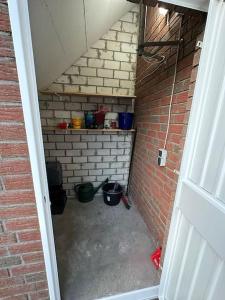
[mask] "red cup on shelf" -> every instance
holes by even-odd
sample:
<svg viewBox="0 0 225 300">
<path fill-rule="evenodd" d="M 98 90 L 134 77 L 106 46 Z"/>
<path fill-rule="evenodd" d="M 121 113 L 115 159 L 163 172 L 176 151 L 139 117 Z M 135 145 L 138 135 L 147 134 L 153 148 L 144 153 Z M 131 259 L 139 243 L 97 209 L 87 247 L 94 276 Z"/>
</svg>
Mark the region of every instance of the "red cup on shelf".
<svg viewBox="0 0 225 300">
<path fill-rule="evenodd" d="M 61 129 L 67 129 L 67 127 L 68 127 L 66 122 L 62 122 L 58 124 L 58 127 Z"/>
</svg>

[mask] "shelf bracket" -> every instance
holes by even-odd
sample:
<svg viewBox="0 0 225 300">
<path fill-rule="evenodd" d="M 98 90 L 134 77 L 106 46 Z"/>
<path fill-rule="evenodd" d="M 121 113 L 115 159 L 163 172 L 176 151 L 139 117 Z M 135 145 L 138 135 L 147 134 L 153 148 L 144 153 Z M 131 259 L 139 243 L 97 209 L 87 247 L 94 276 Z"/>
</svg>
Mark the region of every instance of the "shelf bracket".
<svg viewBox="0 0 225 300">
<path fill-rule="evenodd" d="M 145 42 L 142 44 L 138 46 L 138 50 L 141 49 L 143 49 L 147 47 L 158 47 L 171 46 L 176 47 L 183 42 L 183 39 L 179 39 L 181 40 L 167 41 L 149 41 Z"/>
<path fill-rule="evenodd" d="M 183 39 L 179 39 L 181 40 L 165 41 L 148 41 L 143 43 L 139 45 L 137 51 L 138 49 L 138 55 L 141 56 L 143 55 L 147 57 L 154 57 L 155 59 L 160 61 L 162 58 L 162 56 L 160 55 L 156 55 L 157 51 L 156 51 L 152 53 L 146 51 L 143 49 L 150 47 L 159 47 L 161 48 L 166 46 L 177 47 L 182 43 L 183 43 Z"/>
</svg>

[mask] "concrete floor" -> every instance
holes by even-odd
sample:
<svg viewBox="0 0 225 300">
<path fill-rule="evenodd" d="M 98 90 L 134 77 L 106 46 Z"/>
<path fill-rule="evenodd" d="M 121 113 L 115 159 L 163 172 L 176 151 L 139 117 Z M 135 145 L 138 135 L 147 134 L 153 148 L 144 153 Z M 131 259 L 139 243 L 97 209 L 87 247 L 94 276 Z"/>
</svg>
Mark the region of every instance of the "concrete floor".
<svg viewBox="0 0 225 300">
<path fill-rule="evenodd" d="M 159 276 L 153 267 L 149 259 L 149 255 L 154 251 L 154 246 L 146 226 L 137 210 L 133 207 L 127 211 L 121 202 L 118 206 L 111 207 L 104 204 L 102 197 L 96 197 L 91 203 L 81 203 L 76 200 L 68 200 L 63 215 L 57 215 L 53 216 L 53 224 L 55 240 L 60 283 L 61 293 L 63 300 L 92 300 L 107 296 L 113 295 L 151 286 L 158 284 L 159 280 Z"/>
</svg>

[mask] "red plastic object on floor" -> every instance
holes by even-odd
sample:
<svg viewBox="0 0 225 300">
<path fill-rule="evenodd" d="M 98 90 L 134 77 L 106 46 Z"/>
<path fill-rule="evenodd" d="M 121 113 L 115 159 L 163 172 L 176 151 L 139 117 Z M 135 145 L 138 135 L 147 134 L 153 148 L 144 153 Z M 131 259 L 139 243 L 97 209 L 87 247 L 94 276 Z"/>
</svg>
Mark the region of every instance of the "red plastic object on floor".
<svg viewBox="0 0 225 300">
<path fill-rule="evenodd" d="M 162 248 L 160 247 L 158 248 L 151 254 L 150 258 L 153 264 L 157 270 L 159 269 L 160 265 L 160 261 Z"/>
</svg>

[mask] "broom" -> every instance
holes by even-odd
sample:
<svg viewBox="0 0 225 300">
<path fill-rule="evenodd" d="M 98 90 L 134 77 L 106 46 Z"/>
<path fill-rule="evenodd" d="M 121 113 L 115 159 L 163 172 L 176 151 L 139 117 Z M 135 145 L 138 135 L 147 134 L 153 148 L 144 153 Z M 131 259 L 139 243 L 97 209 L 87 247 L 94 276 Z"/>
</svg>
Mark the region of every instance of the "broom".
<svg viewBox="0 0 225 300">
<path fill-rule="evenodd" d="M 128 180 L 126 191 L 122 196 L 121 200 L 123 201 L 124 205 L 127 209 L 130 209 L 132 205 L 132 204 L 128 196 L 129 194 L 129 189 L 131 173 L 133 157 L 134 153 L 135 144 L 137 131 L 135 129 L 133 140 L 131 153 L 129 169 Z"/>
</svg>

